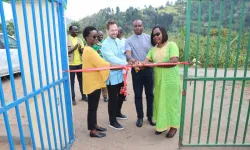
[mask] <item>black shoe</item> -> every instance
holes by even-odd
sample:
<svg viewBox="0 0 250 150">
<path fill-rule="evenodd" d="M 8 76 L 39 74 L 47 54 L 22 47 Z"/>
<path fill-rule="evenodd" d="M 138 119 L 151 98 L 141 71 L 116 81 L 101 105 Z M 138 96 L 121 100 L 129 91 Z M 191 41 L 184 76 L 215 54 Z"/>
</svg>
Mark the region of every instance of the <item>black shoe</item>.
<svg viewBox="0 0 250 150">
<path fill-rule="evenodd" d="M 104 102 L 108 102 L 108 98 L 106 96 L 104 99 Z"/>
<path fill-rule="evenodd" d="M 90 133 L 90 137 L 102 138 L 106 136 L 106 134 L 104 133 L 97 132 L 96 134 Z"/>
<path fill-rule="evenodd" d="M 113 122 L 115 123 L 112 123 L 108 126 L 110 127 L 117 130 L 121 130 L 125 128 L 117 122 Z"/>
<path fill-rule="evenodd" d="M 148 120 L 151 126 L 155 126 L 157 124 L 152 121 L 152 118 L 148 118 Z"/>
<path fill-rule="evenodd" d="M 88 96 L 87 98 L 84 94 L 84 97 L 83 95 L 81 100 L 86 101 L 84 102 L 88 102 Z"/>
<path fill-rule="evenodd" d="M 75 106 L 76 105 L 76 101 L 74 101 L 71 103 Z"/>
<path fill-rule="evenodd" d="M 143 119 L 138 119 L 136 123 L 137 128 L 138 127 L 142 127 L 143 123 Z"/>
<path fill-rule="evenodd" d="M 155 131 L 155 134 L 158 135 L 159 135 L 165 132 L 166 131 L 158 132 L 160 131 Z"/>
<path fill-rule="evenodd" d="M 104 132 L 108 130 L 105 128 L 100 127 L 96 127 L 96 130 L 102 132 Z"/>
<path fill-rule="evenodd" d="M 118 115 L 116 118 L 121 120 L 125 120 L 128 119 L 127 116 L 126 116 L 122 114 Z"/>
</svg>

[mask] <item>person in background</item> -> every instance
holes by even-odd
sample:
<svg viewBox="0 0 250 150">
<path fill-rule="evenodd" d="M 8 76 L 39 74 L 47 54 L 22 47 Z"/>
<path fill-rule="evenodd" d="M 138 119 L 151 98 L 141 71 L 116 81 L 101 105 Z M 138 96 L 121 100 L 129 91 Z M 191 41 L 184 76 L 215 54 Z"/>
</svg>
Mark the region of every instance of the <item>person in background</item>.
<svg viewBox="0 0 250 150">
<path fill-rule="evenodd" d="M 123 29 L 120 27 L 118 27 L 118 32 L 117 39 L 118 37 L 121 41 L 121 45 L 122 51 L 125 55 L 125 50 L 126 52 L 125 47 L 126 38 L 123 38 Z"/>
<path fill-rule="evenodd" d="M 127 117 L 121 113 L 121 111 L 122 105 L 126 97 L 122 94 L 120 94 L 120 89 L 122 88 L 123 84 L 123 77 L 122 70 L 112 70 L 108 79 L 106 83 L 107 83 L 108 92 L 109 98 L 108 105 L 108 109 L 110 125 L 109 126 L 114 129 L 119 130 L 125 129 L 124 128 L 124 127 L 118 123 L 117 119 L 127 119 Z M 124 60 L 124 54 L 122 53 L 121 46 L 121 42 L 117 37 L 118 32 L 118 28 L 117 23 L 113 20 L 111 20 L 107 22 L 106 27 L 108 35 L 108 37 L 103 41 L 101 49 L 102 54 L 104 59 L 109 62 L 113 64 L 122 65 L 126 65 L 128 64 L 126 60 Z"/>
<path fill-rule="evenodd" d="M 104 132 L 108 130 L 97 125 L 97 111 L 100 97 L 101 93 L 101 88 L 105 87 L 107 83 L 105 83 L 109 76 L 110 72 L 110 70 L 101 70 L 103 71 L 99 71 L 85 72 L 83 74 L 83 83 L 84 93 L 88 95 L 88 117 L 87 115 L 88 130 L 90 130 L 90 137 L 92 137 L 101 138 L 106 136 Z M 86 41 L 88 46 L 84 46 L 84 51 L 82 56 L 83 62 L 83 69 L 89 68 L 93 68 L 106 67 L 114 66 L 118 67 L 117 65 L 113 65 L 108 62 L 107 62 L 93 49 L 93 45 L 97 43 L 97 33 L 96 28 L 92 26 L 87 26 L 83 31 L 83 36 Z"/>
<path fill-rule="evenodd" d="M 104 34 L 102 31 L 98 31 L 98 42 L 97 43 L 93 45 L 93 49 L 97 51 L 100 55 L 102 58 L 101 49 L 102 44 L 103 40 Z M 107 87 L 105 87 L 101 89 L 103 98 L 104 98 L 104 102 L 108 102 L 108 92 Z"/>
<path fill-rule="evenodd" d="M 126 54 L 125 56 L 126 49 L 125 48 L 126 38 L 123 38 L 123 29 L 120 27 L 118 27 L 118 32 L 117 39 L 118 37 L 121 41 L 121 45 L 122 53 L 124 54 L 124 58 L 122 59 L 126 60 Z M 127 99 L 127 97 L 125 97 L 125 102 Z"/>
<path fill-rule="evenodd" d="M 79 38 L 77 37 L 78 33 L 78 27 L 73 25 L 72 24 L 69 28 L 69 31 L 70 35 L 69 35 L 67 40 L 68 48 L 68 55 L 69 65 L 69 69 L 72 70 L 82 69 L 82 61 L 81 56 L 83 52 L 83 48 L 84 46 L 83 41 Z M 75 75 L 77 75 L 77 78 L 79 83 L 80 91 L 82 96 L 81 100 L 87 101 L 88 100 L 86 95 L 84 93 L 83 95 L 82 80 L 82 72 L 70 72 L 70 76 L 71 88 L 72 101 L 73 105 L 76 105 L 74 85 L 75 85 Z"/>
<path fill-rule="evenodd" d="M 98 34 L 98 41 L 102 43 L 103 41 L 104 35 L 103 31 L 100 31 L 99 29 Z"/>
<path fill-rule="evenodd" d="M 96 50 L 102 57 L 101 53 L 100 49 L 101 51 L 101 47 L 103 40 L 103 36 L 104 38 L 103 33 L 102 31 L 98 31 L 98 42 L 97 43 L 93 45 L 93 49 Z"/>
<path fill-rule="evenodd" d="M 166 135 L 167 138 L 171 138 L 175 135 L 180 124 L 180 99 L 181 91 L 180 74 L 179 67 L 175 65 L 170 66 L 164 66 L 154 67 L 154 84 L 155 88 L 154 93 L 155 93 L 154 102 L 154 107 L 153 118 L 156 122 L 156 130 L 155 134 L 160 134 L 166 130 L 169 129 L 168 133 Z M 176 43 L 168 41 L 168 35 L 165 29 L 161 26 L 157 26 L 152 29 L 151 38 L 151 42 L 154 47 L 148 52 L 147 57 L 144 61 L 143 64 L 152 63 L 177 63 L 179 56 L 179 49 Z"/>
<path fill-rule="evenodd" d="M 137 114 L 137 119 L 138 117 L 136 124 L 137 127 L 142 127 L 143 123 L 144 114 L 143 111 L 143 105 L 142 100 L 143 86 L 145 89 L 146 98 L 147 104 L 147 117 L 150 124 L 150 125 L 155 126 L 155 124 L 152 120 L 153 112 L 153 101 L 154 97 L 153 90 L 153 70 L 152 68 L 148 68 L 142 69 L 137 72 L 134 67 L 131 71 L 132 75 L 133 87 L 134 93 L 135 103 Z M 133 23 L 134 35 L 133 35 L 126 40 L 126 42 L 125 46 L 127 59 L 130 63 L 135 64 L 137 62 L 145 60 L 146 56 L 148 52 L 151 48 L 152 47 L 150 39 L 150 35 L 143 33 L 143 22 L 140 20 L 135 20 Z"/>
</svg>

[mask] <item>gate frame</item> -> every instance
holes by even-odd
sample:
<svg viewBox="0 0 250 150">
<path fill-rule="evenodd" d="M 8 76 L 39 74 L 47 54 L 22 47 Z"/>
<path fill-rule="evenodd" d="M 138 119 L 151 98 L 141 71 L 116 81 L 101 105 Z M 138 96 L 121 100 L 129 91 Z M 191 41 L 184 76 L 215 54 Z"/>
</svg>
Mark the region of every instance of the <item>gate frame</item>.
<svg viewBox="0 0 250 150">
<path fill-rule="evenodd" d="M 185 147 L 250 147 L 250 143 L 234 144 L 226 144 L 228 143 L 220 144 L 217 143 L 213 144 L 209 143 L 205 144 L 194 144 L 183 143 L 184 128 L 186 105 L 186 94 L 188 81 L 218 81 L 216 80 L 225 81 L 243 81 L 244 86 L 245 88 L 245 81 L 250 81 L 250 77 L 246 77 L 247 71 L 247 65 L 249 60 L 250 54 L 250 37 L 249 35 L 246 62 L 244 70 L 244 73 L 245 77 L 216 77 L 218 76 L 212 77 L 188 77 L 188 65 L 184 65 L 183 84 L 183 91 L 181 107 L 180 131 L 179 134 L 179 146 L 180 148 Z M 191 7 L 191 3 L 194 1 L 199 1 L 201 2 L 205 0 L 187 0 L 186 19 L 186 30 L 185 43 L 185 47 L 184 51 L 185 51 L 184 57 L 184 61 L 188 61 L 189 57 L 190 37 L 191 16 L 191 12 L 192 8 Z M 241 27 L 239 33 L 242 34 L 242 17 L 241 20 Z M 246 121 L 246 123 L 245 127 L 247 127 L 249 120 L 249 116 Z M 248 108 L 248 113 L 250 113 L 250 108 L 249 106 Z M 207 0 L 205 1 L 210 1 L 211 4 L 213 0 Z M 211 18 L 209 18 L 209 23 L 211 22 Z M 196 65 L 198 60 L 196 57 Z M 240 12 L 244 14 L 243 9 L 243 10 Z M 197 31 L 201 30 L 200 29 L 199 30 L 200 24 Z M 225 0 L 219 0 L 222 2 Z M 243 0 L 244 3 L 247 1 Z M 250 102 L 249 100 L 249 105 L 250 107 Z M 245 5 L 245 4 L 244 5 L 243 3 L 243 8 Z M 235 71 L 237 68 L 236 66 Z M 210 30 L 210 29 L 211 28 L 207 29 Z M 230 99 L 233 100 L 233 98 Z M 236 0 L 231 0 L 234 1 Z M 201 33 L 196 33 L 199 34 Z M 197 67 L 196 70 L 197 72 Z M 217 67 L 216 70 L 217 72 Z"/>
</svg>

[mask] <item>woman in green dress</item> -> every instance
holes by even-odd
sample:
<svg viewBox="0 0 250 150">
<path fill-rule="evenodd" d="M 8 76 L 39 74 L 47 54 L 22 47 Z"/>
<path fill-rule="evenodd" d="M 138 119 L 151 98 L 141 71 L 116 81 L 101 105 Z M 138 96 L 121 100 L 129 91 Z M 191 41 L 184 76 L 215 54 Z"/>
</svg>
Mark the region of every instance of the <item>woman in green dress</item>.
<svg viewBox="0 0 250 150">
<path fill-rule="evenodd" d="M 154 94 L 155 94 L 154 101 L 154 107 L 153 118 L 156 123 L 156 134 L 160 134 L 168 130 L 169 130 L 166 136 L 168 138 L 172 138 L 175 134 L 180 124 L 180 96 L 181 92 L 180 83 L 180 76 L 179 67 L 176 65 L 169 66 L 162 66 L 154 67 L 154 89 L 155 87 Z M 168 42 L 168 35 L 165 29 L 161 26 L 157 26 L 153 28 L 151 35 L 151 42 L 154 47 L 150 50 L 145 61 L 142 63 L 177 63 L 179 56 L 179 51 L 178 47 L 175 42 Z"/>
</svg>

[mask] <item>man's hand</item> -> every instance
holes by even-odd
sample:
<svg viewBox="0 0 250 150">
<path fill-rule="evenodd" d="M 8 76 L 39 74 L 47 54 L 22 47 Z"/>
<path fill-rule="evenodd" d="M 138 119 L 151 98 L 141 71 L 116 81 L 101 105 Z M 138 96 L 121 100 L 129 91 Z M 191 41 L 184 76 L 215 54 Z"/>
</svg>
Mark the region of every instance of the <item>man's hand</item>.
<svg viewBox="0 0 250 150">
<path fill-rule="evenodd" d="M 135 65 L 138 61 L 136 59 L 132 58 L 130 59 L 129 60 L 129 64 L 131 65 Z"/>
<path fill-rule="evenodd" d="M 78 44 L 76 44 L 73 49 L 74 51 L 81 45 Z"/>
<path fill-rule="evenodd" d="M 139 60 L 136 64 L 136 67 L 140 68 L 138 69 L 140 70 L 144 70 L 145 68 L 143 65 L 146 63 L 144 62 L 139 62 Z"/>
<path fill-rule="evenodd" d="M 78 50 L 81 55 L 83 52 L 83 47 L 82 49 L 81 44 L 78 43 Z"/>
<path fill-rule="evenodd" d="M 97 43 L 98 46 L 102 46 L 102 43 L 100 42 Z"/>
<path fill-rule="evenodd" d="M 74 51 L 78 49 L 79 45 L 80 44 L 76 44 L 73 48 L 68 50 L 68 54 L 70 54 L 74 52 Z M 79 52 L 80 52 L 80 51 L 79 50 Z"/>
</svg>

